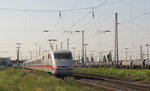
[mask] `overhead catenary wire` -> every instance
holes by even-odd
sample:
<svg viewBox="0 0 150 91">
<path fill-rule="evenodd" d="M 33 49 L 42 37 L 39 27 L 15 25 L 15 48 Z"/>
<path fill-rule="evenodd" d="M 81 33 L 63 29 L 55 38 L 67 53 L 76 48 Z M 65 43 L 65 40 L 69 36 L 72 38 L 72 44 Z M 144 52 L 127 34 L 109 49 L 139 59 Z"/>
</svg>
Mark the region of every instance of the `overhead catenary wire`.
<svg viewBox="0 0 150 91">
<path fill-rule="evenodd" d="M 74 26 L 78 24 L 84 19 L 91 14 L 93 10 L 95 10 L 102 6 L 106 1 L 107 3 L 107 0 L 103 1 L 102 3 L 95 7 L 93 8 L 92 6 L 92 11 L 89 12 L 83 17 L 76 22 L 67 29 L 68 30 L 69 30 L 74 27 Z M 62 33 L 60 34 L 55 38 L 61 37 L 60 36 L 64 34 Z"/>
<path fill-rule="evenodd" d="M 150 14 L 150 10 L 149 12 L 147 12 L 143 14 L 136 16 L 132 18 L 128 19 L 123 16 L 119 16 L 123 19 L 125 19 L 125 21 L 121 22 L 120 25 L 124 24 L 129 22 L 135 25 L 143 30 L 148 31 L 146 32 L 150 32 L 149 29 L 147 29 L 138 24 L 137 25 L 134 21 L 133 23 L 133 20 L 136 20 L 140 18 L 145 16 L 146 15 Z M 130 26 L 131 26 L 131 25 L 130 24 Z"/>
<path fill-rule="evenodd" d="M 78 22 L 80 22 L 84 19 L 90 14 L 94 11 L 93 10 L 99 9 L 98 8 L 100 7 L 106 2 L 108 1 L 106 0 L 104 1 L 99 5 L 95 7 L 92 7 L 92 10 L 93 11 L 91 11 L 88 13 L 83 17 L 71 26 L 66 30 L 69 30 L 76 25 L 80 23 Z"/>
<path fill-rule="evenodd" d="M 69 30 L 73 27 L 80 22 L 85 18 L 92 13 L 93 13 L 93 10 L 95 10 L 103 5 L 107 0 L 106 0 L 99 5 L 94 8 L 92 8 L 92 10 L 87 14 L 78 21 L 68 28 L 67 30 Z M 60 38 L 60 36 L 64 34 L 65 33 L 61 33 L 61 34 L 57 36 Z M 85 23 L 84 27 L 86 25 Z M 88 23 L 89 23 L 89 22 L 88 21 Z M 58 39 L 58 38 L 57 37 L 57 39 Z"/>
<path fill-rule="evenodd" d="M 63 12 L 74 11 L 85 10 L 89 10 L 93 8 L 97 8 L 101 6 L 104 6 L 116 3 L 123 1 L 125 0 L 117 0 L 119 1 L 115 1 L 101 5 L 99 5 L 96 7 L 91 7 L 77 8 L 72 9 L 58 10 L 47 10 L 33 9 L 23 9 L 9 8 L 0 8 L 0 10 L 14 11 L 22 11 L 25 12 L 23 11 L 34 12 L 59 12 L 59 11 Z M 103 2 L 108 1 L 106 0 Z M 82 0 L 80 0 L 80 1 L 81 1 Z M 77 2 L 77 4 L 78 4 L 78 3 Z"/>
<path fill-rule="evenodd" d="M 102 5 L 101 4 L 95 7 L 90 7 L 82 8 L 73 9 L 59 10 L 41 10 L 27 9 L 20 9 L 6 8 L 0 8 L 0 10 L 4 10 L 13 11 L 21 11 L 25 12 L 25 29 L 23 30 L 27 30 L 27 13 L 32 12 L 36 12 L 34 11 L 41 12 L 57 12 L 55 13 L 61 12 L 61 15 L 58 16 L 61 17 L 62 16 L 62 12 L 66 11 L 64 12 L 68 11 L 72 11 L 81 10 L 85 10 L 90 9 L 91 10 L 91 8 L 94 12 L 93 8 L 95 9 L 101 6 L 113 4 L 116 3 L 123 1 L 124 0 L 120 0 L 116 1 L 107 3 L 105 3 Z M 106 0 L 103 2 L 108 1 Z M 91 11 L 91 12 L 92 12 L 93 11 Z M 82 19 L 81 18 L 81 20 L 82 20 Z M 56 23 L 56 25 L 57 25 L 57 24 Z"/>
<path fill-rule="evenodd" d="M 101 6 L 111 5 L 112 4 L 118 3 L 126 0 L 117 0 L 119 1 L 108 2 L 110 3 L 105 3 Z M 104 20 L 94 24 L 97 25 L 98 25 L 104 22 L 105 20 L 105 23 L 107 19 L 108 21 L 108 19 L 113 17 L 113 15 L 110 15 L 110 16 L 104 19 L 102 19 Z M 113 11 L 114 13 L 117 9 L 121 9 L 119 8 L 123 6 L 122 5 L 118 7 L 116 7 L 118 8 Z M 85 28 L 87 29 L 88 28 L 88 29 L 96 26 L 91 26 L 89 27 Z M 96 18 L 95 20 L 97 20 Z M 93 11 L 93 8 L 92 9 Z M 92 11 L 91 10 L 91 12 L 92 12 Z"/>
<path fill-rule="evenodd" d="M 112 2 L 108 4 L 104 4 L 107 5 L 108 5 L 120 2 L 123 0 L 117 0 L 119 1 Z M 107 19 L 114 17 L 112 15 L 103 20 L 104 21 L 109 20 Z M 89 38 L 95 35 L 96 34 L 92 34 L 87 37 Z M 97 25 L 101 23 L 102 23 L 102 21 L 96 24 L 94 21 L 95 24 L 93 25 Z M 92 27 L 96 27 L 94 26 L 89 27 L 85 28 L 88 29 Z M 75 43 L 79 41 L 79 38 L 77 41 L 71 43 Z M 119 7 L 116 8 L 119 9 L 120 5 Z M 116 11 L 116 10 L 117 9 L 113 10 Z M 104 6 L 104 5 L 103 4 L 103 6 Z M 96 20 L 97 20 L 97 19 L 96 18 Z"/>
<path fill-rule="evenodd" d="M 146 12 L 146 14 L 147 14 L 147 13 Z M 131 22 L 131 19 L 130 20 Z"/>
<path fill-rule="evenodd" d="M 150 14 L 150 10 L 149 12 L 144 13 L 140 15 L 134 17 L 121 23 L 122 24 L 129 22 L 133 20 L 139 19 L 140 18 L 146 15 Z"/>
<path fill-rule="evenodd" d="M 26 16 L 27 14 L 27 12 L 33 12 L 31 11 L 35 12 L 33 11 L 44 12 L 61 12 L 61 14 L 59 15 L 61 18 L 62 12 L 67 11 L 81 10 L 91 9 L 96 8 L 97 8 L 101 5 L 99 5 L 95 7 L 89 7 L 81 8 L 73 9 L 59 10 L 38 10 L 34 9 L 36 10 L 32 9 L 20 9 L 6 8 L 0 8 L 0 10 L 7 10 L 20 11 L 26 12 Z M 104 4 L 100 6 L 107 5 L 115 3 L 122 1 L 123 0 L 120 0 L 112 2 L 105 4 Z M 27 26 L 26 24 L 25 26 Z M 106 0 L 106 1 L 107 1 L 108 0 Z M 25 30 L 26 30 L 26 29 L 25 28 Z"/>
<path fill-rule="evenodd" d="M 78 21 L 68 28 L 67 30 L 71 30 L 71 28 L 75 26 L 77 24 L 78 24 L 85 18 L 92 13 L 93 13 L 93 10 L 95 10 L 100 7 L 103 6 L 104 6 L 104 3 L 108 0 L 105 1 L 99 5 L 94 8 L 92 8 L 92 10 Z M 123 0 L 120 0 L 106 4 L 105 5 L 108 5 L 120 2 Z M 90 37 L 94 35 L 93 34 L 91 35 L 90 36 Z M 86 23 L 84 26 L 85 28 Z M 77 39 L 76 43 L 78 41 Z M 76 42 L 71 42 L 74 43 Z M 108 19 L 108 18 L 107 17 L 107 19 Z M 88 21 L 88 23 L 89 23 L 89 22 Z M 83 27 L 82 26 L 82 28 L 83 28 Z M 62 35 L 63 35 L 63 34 L 62 33 Z"/>
<path fill-rule="evenodd" d="M 119 0 L 117 1 L 121 1 L 123 0 Z M 106 5 L 108 4 L 105 4 L 102 6 Z M 71 9 L 69 10 L 74 10 L 72 9 Z M 63 10 L 62 9 L 62 11 L 63 11 Z"/>
<path fill-rule="evenodd" d="M 21 10 L 25 10 L 26 13 L 27 11 L 34 11 L 34 10 L 27 10 L 27 9 L 11 9 L 11 10 L 20 10 L 21 11 Z M 62 35 L 62 33 L 59 36 L 61 36 Z M 107 1 L 107 0 L 104 0 Z M 98 7 L 99 7 L 99 6 Z M 2 9 L 2 8 L 1 8 Z M 4 9 L 4 8 L 3 9 Z M 36 11 L 36 10 L 35 10 Z"/>
</svg>

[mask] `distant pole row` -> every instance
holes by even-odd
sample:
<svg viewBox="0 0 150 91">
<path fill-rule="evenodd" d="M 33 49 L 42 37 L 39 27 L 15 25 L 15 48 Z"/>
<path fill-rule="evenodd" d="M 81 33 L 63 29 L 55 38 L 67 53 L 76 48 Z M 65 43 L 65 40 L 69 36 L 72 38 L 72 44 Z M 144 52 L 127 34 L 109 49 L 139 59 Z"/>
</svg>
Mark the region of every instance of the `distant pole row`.
<svg viewBox="0 0 150 91">
<path fill-rule="evenodd" d="M 149 62 L 149 46 L 150 46 L 147 42 L 146 47 L 147 45 L 147 59 Z"/>
<path fill-rule="evenodd" d="M 20 51 L 19 52 L 20 46 L 22 43 L 16 43 L 17 45 L 16 49 L 17 47 L 17 61 L 19 61 L 19 57 Z"/>
<path fill-rule="evenodd" d="M 55 39 L 49 39 L 48 41 L 50 42 L 50 46 L 51 50 L 53 50 L 53 46 L 55 41 L 57 40 Z"/>
<path fill-rule="evenodd" d="M 128 51 L 127 53 L 127 50 L 130 48 L 125 48 L 126 52 L 126 62 L 128 57 L 127 56 Z"/>
</svg>

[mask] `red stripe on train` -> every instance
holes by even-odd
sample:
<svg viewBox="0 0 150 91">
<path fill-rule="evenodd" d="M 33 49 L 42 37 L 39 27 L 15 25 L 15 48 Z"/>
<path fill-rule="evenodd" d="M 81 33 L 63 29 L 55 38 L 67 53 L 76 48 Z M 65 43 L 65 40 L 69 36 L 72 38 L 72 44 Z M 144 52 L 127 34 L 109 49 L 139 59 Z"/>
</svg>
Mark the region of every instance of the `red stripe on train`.
<svg viewBox="0 0 150 91">
<path fill-rule="evenodd" d="M 53 70 L 74 70 L 72 69 L 57 69 L 53 67 L 50 65 L 31 65 L 29 66 L 24 66 L 27 67 L 44 67 L 51 68 Z"/>
</svg>

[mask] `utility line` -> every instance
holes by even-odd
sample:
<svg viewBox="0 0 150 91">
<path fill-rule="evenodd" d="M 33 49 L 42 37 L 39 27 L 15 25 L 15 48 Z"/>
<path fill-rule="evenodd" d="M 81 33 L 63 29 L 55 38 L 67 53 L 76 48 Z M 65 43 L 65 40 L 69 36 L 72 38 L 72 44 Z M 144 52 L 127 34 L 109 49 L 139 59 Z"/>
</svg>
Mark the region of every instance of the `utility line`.
<svg viewBox="0 0 150 91">
<path fill-rule="evenodd" d="M 126 0 L 119 0 L 117 1 L 116 1 L 108 3 L 101 5 L 104 6 L 113 4 L 124 1 Z M 100 22 L 99 22 L 96 24 L 95 25 L 101 24 L 102 22 L 102 21 L 109 20 L 107 19 L 112 18 L 112 15 L 110 16 Z M 118 6 L 117 9 L 113 10 L 115 11 L 120 8 Z M 96 27 L 94 26 L 90 26 L 90 28 L 92 27 Z M 98 6 L 97 5 L 97 7 L 98 7 Z M 121 7 L 122 7 L 122 6 L 121 5 Z M 96 20 L 97 20 L 97 19 L 96 18 Z M 89 29 L 89 28 L 88 27 L 88 29 Z"/>
<path fill-rule="evenodd" d="M 102 6 L 101 4 L 95 7 L 91 7 L 79 8 L 73 9 L 59 10 L 45 10 L 31 9 L 22 9 L 8 8 L 0 8 L 0 10 L 4 10 L 17 11 L 22 11 L 35 12 L 57 12 L 62 11 L 60 12 L 73 11 L 86 10 L 88 10 L 94 8 L 100 8 L 98 7 L 109 5 L 123 1 L 125 0 L 119 0 L 117 1 L 116 1 L 104 4 L 102 2 Z M 104 3 L 107 1 L 108 0 L 105 0 Z"/>
<path fill-rule="evenodd" d="M 94 11 L 93 10 L 88 13 L 83 17 L 72 25 L 66 30 L 69 30 L 73 27 L 78 24 L 90 14 Z M 104 1 L 100 4 L 94 8 L 93 9 L 95 10 L 102 6 L 106 1 L 107 3 L 107 0 Z M 60 34 L 55 38 L 62 36 L 60 35 L 63 35 L 63 33 L 62 33 Z"/>
<path fill-rule="evenodd" d="M 146 15 L 150 14 L 150 10 L 149 12 L 144 13 L 140 15 L 134 17 L 121 23 L 122 24 L 129 22 L 132 20 L 134 20 L 142 17 Z"/>
<path fill-rule="evenodd" d="M 78 24 L 85 18 L 90 14 L 94 11 L 93 10 L 91 11 L 87 14 L 74 24 L 67 29 L 68 30 L 69 30 L 77 24 Z M 105 1 L 106 2 L 108 1 L 106 0 L 99 5 L 94 8 L 94 10 L 98 9 L 99 7 L 104 6 Z M 106 4 L 105 5 L 108 5 L 112 4 L 123 1 L 121 0 L 120 0 Z M 92 34 L 92 35 L 89 36 L 91 37 L 96 34 Z M 76 43 L 78 40 L 74 42 L 71 43 Z M 64 35 L 62 34 L 59 35 L 60 38 L 60 35 Z"/>
<path fill-rule="evenodd" d="M 69 30 L 76 25 L 80 23 L 78 22 L 80 22 L 84 19 L 90 14 L 94 11 L 93 10 L 88 13 L 78 21 L 68 28 L 67 30 Z M 99 5 L 93 8 L 95 10 L 102 6 L 106 1 L 107 3 L 107 0 L 106 0 Z"/>
<path fill-rule="evenodd" d="M 143 27 L 142 26 L 135 23 L 130 20 L 134 20 L 144 16 L 145 15 L 150 14 L 150 12 L 145 14 L 144 14 L 134 17 L 129 20 L 125 21 L 119 24 L 123 24 L 129 22 L 130 22 L 143 30 L 147 30 L 145 31 L 150 32 L 149 29 L 147 29 Z M 119 17 L 122 17 L 124 19 L 126 18 L 122 16 Z"/>
</svg>

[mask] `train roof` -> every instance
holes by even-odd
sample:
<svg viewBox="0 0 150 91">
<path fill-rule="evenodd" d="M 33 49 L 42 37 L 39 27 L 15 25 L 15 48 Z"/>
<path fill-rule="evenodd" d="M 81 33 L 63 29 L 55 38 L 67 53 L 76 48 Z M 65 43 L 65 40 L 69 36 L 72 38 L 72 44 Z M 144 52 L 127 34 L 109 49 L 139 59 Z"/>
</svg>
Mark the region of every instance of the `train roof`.
<svg viewBox="0 0 150 91">
<path fill-rule="evenodd" d="M 26 63 L 37 60 L 38 59 L 40 59 L 45 55 L 49 53 L 71 53 L 71 51 L 69 50 L 52 50 L 48 52 L 47 52 L 42 55 L 29 60 L 26 62 L 24 63 Z"/>
<path fill-rule="evenodd" d="M 69 50 L 53 50 L 53 53 L 71 53 L 71 51 Z"/>
</svg>

